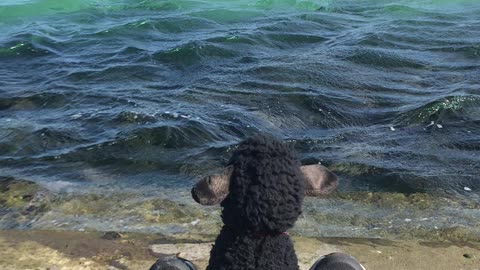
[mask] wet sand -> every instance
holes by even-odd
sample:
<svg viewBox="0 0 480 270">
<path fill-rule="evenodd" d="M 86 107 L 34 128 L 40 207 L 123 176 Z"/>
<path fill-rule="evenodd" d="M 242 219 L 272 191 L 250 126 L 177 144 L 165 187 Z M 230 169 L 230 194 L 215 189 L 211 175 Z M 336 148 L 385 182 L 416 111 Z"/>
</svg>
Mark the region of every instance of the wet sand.
<svg viewBox="0 0 480 270">
<path fill-rule="evenodd" d="M 16 231 L 6 230 L 0 232 L 0 269 L 11 270 L 42 269 L 148 269 L 157 257 L 179 254 L 183 257 L 194 261 L 200 269 L 204 269 L 208 260 L 210 247 L 216 235 L 196 235 L 186 234 L 167 236 L 156 234 L 83 232 L 63 231 Z M 458 270 L 475 270 L 480 269 L 480 244 L 476 242 L 450 242 L 411 240 L 389 240 L 338 238 L 309 238 L 293 236 L 301 270 L 306 270 L 319 256 L 335 251 L 343 251 L 356 257 L 367 269 L 376 270 L 388 269 L 393 270 L 407 269 Z"/>
</svg>

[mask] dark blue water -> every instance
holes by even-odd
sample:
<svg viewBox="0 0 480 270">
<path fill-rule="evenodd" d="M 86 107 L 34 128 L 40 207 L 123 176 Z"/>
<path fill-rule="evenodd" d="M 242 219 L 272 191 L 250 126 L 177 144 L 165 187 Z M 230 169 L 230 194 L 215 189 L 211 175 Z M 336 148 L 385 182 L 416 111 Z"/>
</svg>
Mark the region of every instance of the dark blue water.
<svg viewBox="0 0 480 270">
<path fill-rule="evenodd" d="M 235 1 L 73 0 L 65 1 L 43 0 L 7 0 L 0 5 L 0 175 L 31 180 L 54 189 L 76 193 L 88 190 L 132 190 L 151 195 L 160 190 L 187 190 L 202 175 L 222 167 L 236 143 L 257 132 L 271 133 L 295 145 L 304 163 L 322 163 L 334 169 L 341 178 L 340 192 L 385 192 L 409 194 L 424 193 L 434 196 L 460 198 L 479 202 L 480 191 L 480 1 L 377 1 L 261 1 L 247 0 Z"/>
</svg>

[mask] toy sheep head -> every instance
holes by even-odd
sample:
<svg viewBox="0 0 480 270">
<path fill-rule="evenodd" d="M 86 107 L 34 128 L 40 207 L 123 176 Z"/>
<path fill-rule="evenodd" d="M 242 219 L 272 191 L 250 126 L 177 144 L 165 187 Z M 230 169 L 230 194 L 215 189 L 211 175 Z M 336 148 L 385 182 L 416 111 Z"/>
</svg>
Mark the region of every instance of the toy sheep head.
<svg viewBox="0 0 480 270">
<path fill-rule="evenodd" d="M 233 166 L 228 166 L 219 174 L 207 176 L 203 178 L 193 187 L 191 191 L 193 199 L 198 203 L 204 205 L 216 205 L 221 203 L 227 196 L 229 192 L 230 180 L 233 170 Z M 327 168 L 318 164 L 313 165 L 306 165 L 300 167 L 305 183 L 305 187 L 304 191 L 306 196 L 315 197 L 323 197 L 335 191 L 337 184 L 337 176 Z"/>
</svg>

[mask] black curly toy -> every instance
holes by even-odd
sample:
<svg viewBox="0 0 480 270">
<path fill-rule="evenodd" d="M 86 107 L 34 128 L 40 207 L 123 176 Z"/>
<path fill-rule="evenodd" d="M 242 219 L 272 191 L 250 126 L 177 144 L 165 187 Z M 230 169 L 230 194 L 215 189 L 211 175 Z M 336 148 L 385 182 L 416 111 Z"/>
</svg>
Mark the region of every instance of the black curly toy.
<svg viewBox="0 0 480 270">
<path fill-rule="evenodd" d="M 286 231 L 294 226 L 295 222 L 301 213 L 304 196 L 304 181 L 299 162 L 296 158 L 294 151 L 285 144 L 271 137 L 260 135 L 248 139 L 242 142 L 234 153 L 229 163 L 233 168 L 230 178 L 229 193 L 221 203 L 223 208 L 222 217 L 224 225 L 214 245 L 207 270 L 261 269 L 266 270 L 277 270 L 298 269 L 298 264 L 293 245 Z"/>
<path fill-rule="evenodd" d="M 201 204 L 208 205 L 220 203 L 223 209 L 221 214 L 224 225 L 211 250 L 209 264 L 206 270 L 298 270 L 299 266 L 292 241 L 286 231 L 293 227 L 301 213 L 304 196 L 322 196 L 333 192 L 337 185 L 337 177 L 325 167 L 318 165 L 301 166 L 293 149 L 272 137 L 264 135 L 257 135 L 240 143 L 222 174 L 204 177 L 192 188 L 192 197 Z M 322 257 L 312 266 L 311 270 L 359 270 L 364 269 L 355 259 L 343 253 L 334 253 Z M 152 266 L 151 270 L 166 270 L 173 265 L 179 270 L 196 270 L 190 262 L 179 258 L 171 261 L 160 259 Z"/>
</svg>

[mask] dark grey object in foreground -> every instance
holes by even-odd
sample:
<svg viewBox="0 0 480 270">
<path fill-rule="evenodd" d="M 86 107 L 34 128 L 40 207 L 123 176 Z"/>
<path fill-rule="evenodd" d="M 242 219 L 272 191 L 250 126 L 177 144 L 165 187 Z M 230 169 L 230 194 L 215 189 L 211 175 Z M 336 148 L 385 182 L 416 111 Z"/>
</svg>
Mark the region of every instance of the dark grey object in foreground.
<svg viewBox="0 0 480 270">
<path fill-rule="evenodd" d="M 322 257 L 314 264 L 310 270 L 366 270 L 356 259 L 349 255 L 342 253 L 332 253 Z"/>
<path fill-rule="evenodd" d="M 342 253 L 336 252 L 323 256 L 318 260 L 315 263 L 309 270 L 366 270 L 356 259 L 349 255 Z M 167 258 L 160 259 L 155 262 L 149 270 L 198 270 L 193 263 L 189 261 L 182 258 L 176 257 L 169 257 Z"/>
<path fill-rule="evenodd" d="M 169 258 L 165 258 L 159 259 L 153 264 L 149 270 L 197 270 L 197 269 L 193 263 L 189 261 L 182 258 L 176 257 L 167 257 Z"/>
</svg>

